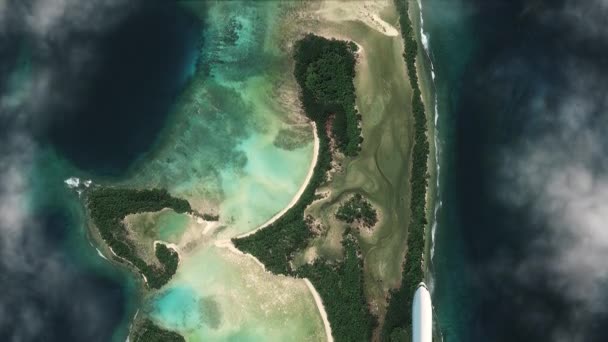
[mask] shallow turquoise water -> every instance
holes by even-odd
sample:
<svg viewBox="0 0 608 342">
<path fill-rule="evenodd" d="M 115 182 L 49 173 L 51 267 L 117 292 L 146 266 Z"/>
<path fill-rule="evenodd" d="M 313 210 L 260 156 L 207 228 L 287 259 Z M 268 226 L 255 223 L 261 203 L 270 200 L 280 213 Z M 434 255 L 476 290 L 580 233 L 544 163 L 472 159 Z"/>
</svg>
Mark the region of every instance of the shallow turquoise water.
<svg viewBox="0 0 608 342">
<path fill-rule="evenodd" d="M 52 135 L 56 142 L 36 151 L 28 201 L 32 215 L 44 216 L 48 222 L 49 236 L 62 252 L 61 257 L 69 259 L 68 268 L 77 269 L 72 288 L 78 284 L 84 301 L 101 309 L 95 328 L 105 333 L 95 335 L 102 340 L 124 341 L 132 318 L 138 308 L 161 326 L 179 331 L 191 341 L 210 340 L 237 341 L 283 341 L 294 335 L 300 340 L 317 341 L 324 336 L 323 326 L 313 299 L 303 282 L 269 275 L 251 260 L 213 245 L 212 239 L 229 237 L 254 229 L 286 206 L 302 185 L 309 169 L 313 152 L 312 138 L 286 150 L 276 142 L 279 132 L 288 135 L 296 130 L 292 113 L 282 102 L 278 87 L 291 73 L 288 56 L 274 46 L 270 32 L 275 26 L 277 2 L 218 2 L 198 12 L 206 26 L 200 51 L 189 50 L 181 56 L 171 83 L 188 83 L 170 109 L 157 108 L 156 117 L 129 116 L 137 123 L 116 119 L 112 124 L 120 123 L 120 135 L 110 137 L 106 126 L 97 126 L 94 120 L 78 117 L 67 123 L 64 132 L 58 120 Z M 152 218 L 159 239 L 178 243 L 185 232 L 199 238 L 196 249 L 182 259 L 175 279 L 161 291 L 142 299 L 137 277 L 103 259 L 89 242 L 86 226 L 86 215 L 80 195 L 63 182 L 69 177 L 93 180 L 94 184 L 165 188 L 175 195 L 188 199 L 195 208 L 204 213 L 220 213 L 219 237 L 212 231 L 202 238 L 203 226 L 198 226 L 186 216 L 166 211 Z M 142 121 L 146 124 L 164 123 L 160 129 L 139 129 Z M 21 73 L 14 77 L 15 81 L 31 76 L 25 65 Z M 123 149 L 122 138 L 138 141 Z M 313 128 L 299 122 L 298 130 Z M 200 58 L 196 69 L 193 62 L 198 54 Z M 147 96 L 133 92 L 139 100 Z M 88 125 L 75 125 L 83 120 L 88 121 Z M 109 160 L 116 154 L 115 165 Z M 186 46 L 195 46 L 191 40 Z"/>
<path fill-rule="evenodd" d="M 220 222 L 208 232 L 206 223 L 189 222 L 186 233 L 198 237 L 181 261 L 176 276 L 159 293 L 146 299 L 144 310 L 159 325 L 180 332 L 190 341 L 282 341 L 294 336 L 299 340 L 317 341 L 324 336 L 323 326 L 312 297 L 302 281 L 269 275 L 249 258 L 213 245 L 217 239 L 226 239 L 253 229 L 287 206 L 304 182 L 312 161 L 313 149 L 312 139 L 285 150 L 276 143 L 279 132 L 296 132 L 290 110 L 281 101 L 277 86 L 291 76 L 287 56 L 274 48 L 270 31 L 275 30 L 277 2 L 216 2 L 206 8 L 205 21 L 207 26 L 202 52 L 206 65 L 198 70 L 174 109 L 170 124 L 154 150 L 132 170 L 131 175 L 123 183 L 127 185 L 166 187 L 172 194 L 188 199 L 198 211 L 219 213 Z M 176 242 L 183 229 L 164 223 L 162 218 L 157 221 L 160 235 L 171 236 Z"/>
<path fill-rule="evenodd" d="M 160 214 L 157 219 L 156 224 L 158 228 L 158 237 L 163 241 L 175 243 L 178 242 L 180 237 L 184 232 L 187 227 L 188 217 L 184 215 L 178 214 L 173 211 L 167 211 Z"/>
<path fill-rule="evenodd" d="M 150 317 L 162 321 L 164 325 L 168 328 L 181 331 L 188 331 L 197 327 L 203 318 L 200 315 L 197 305 L 196 294 L 194 290 L 186 286 L 174 286 L 162 293 L 155 301 L 153 310 Z"/>
<path fill-rule="evenodd" d="M 277 85 L 290 75 L 288 56 L 274 48 L 269 31 L 273 29 L 277 4 L 273 2 L 246 3 L 232 2 L 219 2 L 206 8 L 204 20 L 207 24 L 201 58 L 206 63 L 197 72 L 175 106 L 169 126 L 159 140 L 157 148 L 131 170 L 131 176 L 124 180 L 124 185 L 167 188 L 172 194 L 188 199 L 198 211 L 219 213 L 221 222 L 228 224 L 227 236 L 249 231 L 268 219 L 287 205 L 303 183 L 311 162 L 313 144 L 309 142 L 288 151 L 279 147 L 274 143 L 280 130 L 293 130 L 289 109 L 278 102 Z"/>
<path fill-rule="evenodd" d="M 324 331 L 320 316 L 312 297 L 302 280 L 273 275 L 266 272 L 251 259 L 214 245 L 213 239 L 209 239 L 198 245 L 195 251 L 182 261 L 172 281 L 157 294 L 151 296 L 144 307 L 144 314 L 148 314 L 157 324 L 181 332 L 190 342 L 205 341 L 227 341 L 238 340 L 261 341 L 283 341 L 290 339 L 301 341 L 318 341 L 323 339 Z"/>
<path fill-rule="evenodd" d="M 312 144 L 308 144 L 305 148 L 288 151 L 279 149 L 273 145 L 271 141 L 265 141 L 255 137 L 251 137 L 243 142 L 241 147 L 248 157 L 247 162 L 243 170 L 246 176 L 234 172 L 230 170 L 223 174 L 222 184 L 227 200 L 222 203 L 220 217 L 231 217 L 231 223 L 237 233 L 244 233 L 258 226 L 266 221 L 289 203 L 302 183 L 304 178 L 308 171 L 308 165 L 312 159 Z"/>
</svg>

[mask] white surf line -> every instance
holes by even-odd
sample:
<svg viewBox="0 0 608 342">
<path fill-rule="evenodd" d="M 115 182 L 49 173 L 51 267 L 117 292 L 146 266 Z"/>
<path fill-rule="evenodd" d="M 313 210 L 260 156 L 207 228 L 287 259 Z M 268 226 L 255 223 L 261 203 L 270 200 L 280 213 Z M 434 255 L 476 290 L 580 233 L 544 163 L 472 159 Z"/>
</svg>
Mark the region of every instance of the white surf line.
<svg viewBox="0 0 608 342">
<path fill-rule="evenodd" d="M 297 203 L 303 193 L 308 185 L 313 175 L 315 166 L 316 166 L 318 158 L 320 142 L 317 133 L 317 129 L 315 121 L 311 121 L 311 125 L 313 129 L 314 142 L 313 159 L 311 164 L 307 175 L 304 182 L 298 191 L 289 204 L 289 205 L 275 215 L 263 224 L 257 228 L 249 232 L 236 236 L 237 239 L 246 237 L 254 234 L 258 231 L 270 225 L 282 216 Z"/>
<path fill-rule="evenodd" d="M 129 333 L 127 337 L 125 342 L 129 342 L 130 340 L 130 336 L 133 329 L 133 325 L 139 313 L 139 309 L 138 308 L 134 316 L 131 321 L 130 325 L 129 326 Z"/>
<path fill-rule="evenodd" d="M 138 274 L 139 273 L 142 277 L 143 279 L 145 284 L 147 285 L 148 283 L 147 277 L 141 271 L 137 266 L 130 261 L 125 258 L 118 256 L 112 248 L 113 247 L 108 246 L 109 249 L 112 254 L 117 258 L 129 264 L 133 267 L 134 267 Z"/>
<path fill-rule="evenodd" d="M 323 321 L 326 335 L 327 342 L 334 342 L 333 338 L 330 324 L 327 315 L 326 311 L 323 304 L 320 296 L 316 290 L 311 282 L 307 278 L 303 278 L 304 281 L 307 287 L 313 296 L 315 302 Z"/>
<path fill-rule="evenodd" d="M 440 177 L 441 173 L 440 158 L 440 142 L 438 124 L 439 117 L 438 106 L 438 96 L 435 81 L 435 71 L 433 62 L 431 56 L 429 35 L 424 30 L 423 6 L 421 0 L 418 0 L 419 13 L 420 19 L 420 31 L 421 39 L 425 53 L 430 63 L 431 70 L 432 84 L 435 89 L 434 100 L 434 136 L 435 152 L 436 174 L 436 193 L 437 193 L 435 206 L 433 214 L 433 223 L 431 229 L 430 265 L 432 265 L 435 253 L 435 238 L 438 225 L 438 213 L 442 207 L 442 200 L 440 196 Z M 431 274 L 429 281 L 429 285 L 431 292 L 433 292 L 434 286 L 434 280 Z"/>
<path fill-rule="evenodd" d="M 108 258 L 104 256 L 102 252 L 97 248 L 95 248 L 97 252 L 98 255 L 102 258 L 106 260 L 108 260 Z"/>
</svg>

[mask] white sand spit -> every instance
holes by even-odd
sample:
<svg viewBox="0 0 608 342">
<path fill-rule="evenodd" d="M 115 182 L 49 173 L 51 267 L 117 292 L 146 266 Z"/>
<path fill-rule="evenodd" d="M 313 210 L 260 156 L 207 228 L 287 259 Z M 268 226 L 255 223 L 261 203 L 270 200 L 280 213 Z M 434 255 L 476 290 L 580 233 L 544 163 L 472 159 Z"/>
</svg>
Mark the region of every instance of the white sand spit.
<svg viewBox="0 0 608 342">
<path fill-rule="evenodd" d="M 311 294 L 312 294 L 323 321 L 327 340 L 329 342 L 333 342 L 333 338 L 329 321 L 327 317 L 327 313 L 326 312 L 320 296 L 310 281 L 306 278 L 303 279 Z"/>
<path fill-rule="evenodd" d="M 387 36 L 395 37 L 399 35 L 399 30 L 384 20 L 377 14 L 390 4 L 388 1 L 348 1 L 344 2 L 334 1 L 324 1 L 315 13 L 321 18 L 327 21 L 333 22 L 356 21 L 362 22 L 371 28 Z"/>
</svg>

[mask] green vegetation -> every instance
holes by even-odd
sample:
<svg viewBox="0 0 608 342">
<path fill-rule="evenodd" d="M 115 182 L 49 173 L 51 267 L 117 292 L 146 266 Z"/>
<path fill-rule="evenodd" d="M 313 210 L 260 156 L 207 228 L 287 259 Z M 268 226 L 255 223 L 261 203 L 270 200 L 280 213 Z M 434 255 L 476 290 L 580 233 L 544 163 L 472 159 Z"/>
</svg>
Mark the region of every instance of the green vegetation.
<svg viewBox="0 0 608 342">
<path fill-rule="evenodd" d="M 422 267 L 422 256 L 424 252 L 424 240 L 425 228 L 428 223 L 426 217 L 426 193 L 428 182 L 428 167 L 429 143 L 427 135 L 427 122 L 415 65 L 418 46 L 408 13 L 409 0 L 394 0 L 400 16 L 400 23 L 405 49 L 404 57 L 413 91 L 412 108 L 415 122 L 414 133 L 414 144 L 412 154 L 412 170 L 410 182 L 411 186 L 411 219 L 409 224 L 407 242 L 408 250 L 402 273 L 402 283 L 399 289 L 392 291 L 382 333 L 382 341 L 389 341 L 398 340 L 397 337 L 402 335 L 403 331 L 411 332 L 411 308 L 413 297 L 416 287 L 423 279 L 424 275 Z"/>
<path fill-rule="evenodd" d="M 202 216 L 203 220 L 208 221 L 218 221 L 219 219 L 219 215 L 215 215 L 209 214 L 205 213 L 207 214 L 202 214 Z"/>
<path fill-rule="evenodd" d="M 354 60 L 352 48 L 353 44 L 309 35 L 296 43 L 294 58 L 296 62 L 295 71 L 296 78 L 302 90 L 301 97 L 307 116 L 315 122 L 320 144 L 318 158 L 310 181 L 297 203 L 274 223 L 250 236 L 232 240 L 236 247 L 246 253 L 252 254 L 265 265 L 268 270 L 274 273 L 309 278 L 319 292 L 327 311 L 335 341 L 348 341 L 369 340 L 375 322 L 369 310 L 363 290 L 362 262 L 358 256 L 358 248 L 353 237 L 344 238 L 345 256 L 344 261 L 333 265 L 318 261 L 312 265 L 303 265 L 295 271 L 292 267 L 292 262 L 295 254 L 307 247 L 313 235 L 304 217 L 304 210 L 316 199 L 315 192 L 325 181 L 325 176 L 331 162 L 331 154 L 329 150 L 329 138 L 324 127 L 331 115 L 335 116 L 333 134 L 343 141 L 351 141 L 344 144 L 346 155 L 355 155 L 359 150 L 360 134 L 357 125 L 356 133 L 347 137 L 345 128 L 342 133 L 336 134 L 336 119 L 343 117 L 345 122 L 358 124 L 354 107 L 354 88 L 352 81 L 354 74 Z M 334 74 L 348 72 L 348 77 Z M 356 140 L 347 140 L 356 135 Z M 318 90 L 323 88 L 328 94 Z M 332 96 L 340 97 L 335 100 Z"/>
<path fill-rule="evenodd" d="M 87 195 L 87 205 L 92 219 L 103 239 L 116 255 L 134 265 L 146 278 L 148 286 L 155 289 L 162 287 L 173 275 L 177 269 L 178 257 L 177 252 L 161 244 L 157 244 L 155 254 L 163 268 L 154 265 L 149 265 L 140 257 L 132 243 L 128 238 L 128 234 L 122 221 L 126 215 L 139 213 L 160 211 L 165 208 L 170 208 L 179 213 L 192 212 L 189 203 L 185 200 L 172 197 L 166 190 L 155 189 L 151 190 L 140 190 L 102 187 L 91 190 Z"/>
<path fill-rule="evenodd" d="M 336 264 L 331 264 L 317 260 L 313 265 L 306 264 L 298 268 L 296 272 L 297 276 L 307 278 L 311 281 L 322 298 L 332 328 L 332 332 L 335 341 L 369 341 L 376 321 L 369 311 L 364 292 L 362 260 L 359 256 L 359 249 L 355 238 L 349 234 L 345 234 L 343 242 L 345 256 L 344 260 Z"/>
<path fill-rule="evenodd" d="M 313 235 L 304 220 L 304 210 L 315 200 L 315 191 L 325 180 L 325 175 L 330 166 L 331 158 L 329 151 L 329 139 L 324 128 L 332 109 L 340 106 L 332 107 L 317 101 L 313 92 L 306 87 L 308 64 L 320 58 L 324 50 L 330 51 L 335 50 L 344 53 L 344 42 L 329 40 L 313 35 L 309 35 L 296 43 L 294 58 L 296 62 L 295 71 L 296 78 L 302 89 L 301 97 L 307 116 L 316 123 L 317 134 L 320 141 L 318 159 L 310 181 L 297 203 L 274 223 L 254 234 L 242 239 L 233 239 L 234 246 L 257 257 L 266 267 L 270 271 L 277 274 L 291 274 L 290 264 L 295 252 L 306 247 Z M 335 82 L 330 78 L 328 82 L 335 85 Z M 336 51 L 335 56 L 341 56 Z M 352 77 L 350 81 L 352 87 Z"/>
<path fill-rule="evenodd" d="M 291 274 L 291 262 L 296 251 L 305 248 L 313 235 L 304 219 L 304 210 L 315 200 L 315 191 L 325 180 L 325 174 L 329 167 L 331 159 L 328 146 L 328 139 L 321 125 L 317 121 L 317 131 L 320 142 L 318 159 L 310 181 L 297 203 L 289 210 L 272 224 L 252 235 L 239 239 L 232 239 L 233 243 L 238 249 L 256 256 L 266 267 L 270 271 L 276 274 Z"/>
<path fill-rule="evenodd" d="M 336 217 L 341 220 L 348 223 L 352 223 L 356 221 L 362 224 L 366 227 L 373 227 L 377 222 L 377 213 L 368 200 L 364 198 L 361 194 L 356 194 L 340 206 L 336 214 Z"/>
<path fill-rule="evenodd" d="M 177 269 L 179 261 L 179 257 L 176 251 L 172 249 L 161 243 L 157 243 L 155 249 L 155 255 L 161 264 L 164 268 L 164 272 L 156 276 L 160 285 L 160 286 L 154 288 L 160 288 L 164 284 L 168 282 L 175 273 Z"/>
<path fill-rule="evenodd" d="M 185 342 L 185 339 L 178 333 L 162 329 L 153 324 L 150 320 L 145 320 L 139 330 L 138 334 L 134 338 L 134 342 Z"/>
<path fill-rule="evenodd" d="M 354 106 L 356 97 L 353 80 L 355 76 L 355 68 L 356 60 L 354 54 L 357 49 L 356 44 L 333 39 L 327 39 L 310 34 L 297 42 L 295 46 L 295 76 L 302 90 L 302 99 L 308 116 L 319 123 L 326 121 L 329 116 L 333 117 L 331 124 L 333 136 L 339 149 L 347 156 L 356 156 L 359 152 L 362 139 L 359 124 L 361 117 Z"/>
</svg>

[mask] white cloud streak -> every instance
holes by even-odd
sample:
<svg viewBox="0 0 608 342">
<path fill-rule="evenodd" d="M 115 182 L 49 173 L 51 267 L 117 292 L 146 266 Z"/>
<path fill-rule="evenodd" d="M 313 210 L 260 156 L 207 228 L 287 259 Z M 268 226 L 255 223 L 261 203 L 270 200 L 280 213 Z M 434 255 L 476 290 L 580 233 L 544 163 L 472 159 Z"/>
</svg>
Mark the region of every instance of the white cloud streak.
<svg viewBox="0 0 608 342">
<path fill-rule="evenodd" d="M 110 28 L 127 14 L 135 4 L 126 0 L 86 1 L 76 0 L 45 0 L 23 1 L 0 0 L 0 40 L 17 38 L 27 42 L 32 53 L 28 62 L 1 76 L 0 111 L 0 286 L 0 339 L 4 341 L 41 341 L 56 335 L 53 316 L 59 312 L 65 319 L 74 323 L 70 330 L 58 332 L 63 336 L 71 336 L 78 340 L 97 341 L 108 335 L 108 323 L 103 316 L 103 291 L 97 293 L 95 289 L 97 285 L 82 277 L 64 260 L 65 256 L 44 240 L 44 224 L 34 217 L 28 205 L 31 188 L 30 177 L 37 144 L 30 131 L 31 122 L 44 120 L 54 106 L 69 104 L 82 74 L 95 55 L 93 39 L 73 39 L 81 35 L 94 35 Z M 57 61 L 58 56 L 65 60 Z"/>
<path fill-rule="evenodd" d="M 501 179 L 504 186 L 498 196 L 508 205 L 530 212 L 532 224 L 547 228 L 527 246 L 525 257 L 511 265 L 519 281 L 532 289 L 539 279 L 548 282 L 554 291 L 563 294 L 564 298 L 576 308 L 569 314 L 572 319 L 554 332 L 547 332 L 553 341 L 585 341 L 586 337 L 583 323 L 589 321 L 594 315 L 608 312 L 608 267 L 605 262 L 608 258 L 608 151 L 608 108 L 605 96 L 608 90 L 602 65 L 596 65 L 596 60 L 577 57 L 567 54 L 559 56 L 563 67 L 556 71 L 564 80 L 558 84 L 545 84 L 550 90 L 548 95 L 539 89 L 527 104 L 526 132 L 531 132 L 515 146 L 508 147 L 502 153 Z M 563 25 L 569 28 L 569 42 L 608 41 L 608 30 L 605 24 L 608 17 L 608 1 L 595 0 L 584 2 L 567 1 L 561 10 L 543 14 L 542 21 L 548 25 Z M 572 49 L 580 48 L 573 44 Z"/>
<path fill-rule="evenodd" d="M 556 25 L 567 25 L 568 31 L 568 36 L 576 40 L 581 39 L 598 39 L 605 38 L 608 34 L 608 0 L 587 0 L 583 1 L 577 0 L 566 0 L 560 9 L 548 11 L 542 15 L 543 24 L 551 26 Z"/>
</svg>

